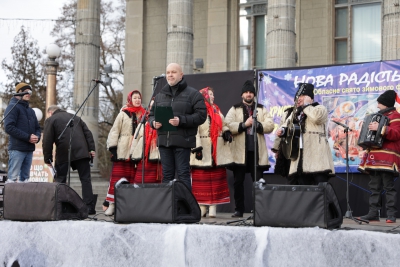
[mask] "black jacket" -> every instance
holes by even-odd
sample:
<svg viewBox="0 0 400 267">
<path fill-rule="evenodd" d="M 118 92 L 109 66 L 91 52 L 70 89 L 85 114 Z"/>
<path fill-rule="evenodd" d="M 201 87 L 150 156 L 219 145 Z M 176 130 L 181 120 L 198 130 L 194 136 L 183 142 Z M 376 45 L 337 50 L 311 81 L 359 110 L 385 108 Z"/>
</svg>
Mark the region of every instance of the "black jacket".
<svg viewBox="0 0 400 267">
<path fill-rule="evenodd" d="M 207 112 L 203 97 L 196 89 L 189 87 L 183 78 L 178 85 L 178 89 L 175 96 L 173 96 L 169 85 L 164 86 L 156 96 L 154 101 L 153 108 L 150 113 L 149 120 L 150 125 L 153 127 L 153 121 L 155 120 L 154 113 L 154 108 L 158 106 L 172 106 L 173 114 L 179 118 L 179 126 L 177 127 L 177 131 L 166 131 L 158 130 L 158 146 L 192 148 L 196 147 L 196 137 L 198 126 L 204 123 L 207 117 Z"/>
<path fill-rule="evenodd" d="M 43 154 L 45 163 L 48 163 L 48 159 L 52 159 L 53 142 L 56 144 L 56 162 L 59 164 L 68 162 L 68 149 L 71 129 L 73 129 L 73 133 L 71 145 L 71 161 L 72 161 L 84 158 L 90 158 L 89 153 L 91 151 L 95 151 L 95 143 L 91 132 L 83 121 L 78 117 L 74 117 L 74 128 L 68 127 L 60 139 L 57 139 L 73 115 L 63 110 L 57 109 L 59 110 L 54 111 L 53 115 L 46 120 L 44 125 L 43 138 L 42 145 L 43 143 Z"/>
<path fill-rule="evenodd" d="M 33 109 L 29 107 L 29 103 L 27 101 L 21 100 L 17 103 L 18 99 L 14 96 L 10 101 L 10 102 L 6 109 L 4 114 L 8 114 L 4 121 L 4 125 L 5 131 L 9 136 L 9 141 L 8 150 L 14 150 L 23 151 L 27 152 L 35 150 L 35 145 L 29 142 L 31 134 L 37 135 L 40 141 L 41 133 L 39 124 L 35 113 Z M 13 107 L 16 104 L 14 108 Z"/>
</svg>

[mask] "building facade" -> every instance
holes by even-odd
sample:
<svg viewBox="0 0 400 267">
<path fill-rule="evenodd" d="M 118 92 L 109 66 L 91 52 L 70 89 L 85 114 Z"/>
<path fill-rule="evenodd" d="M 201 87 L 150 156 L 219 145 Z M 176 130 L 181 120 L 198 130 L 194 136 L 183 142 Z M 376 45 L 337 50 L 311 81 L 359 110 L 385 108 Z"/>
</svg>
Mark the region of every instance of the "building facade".
<svg viewBox="0 0 400 267">
<path fill-rule="evenodd" d="M 398 59 L 400 55 L 400 9 L 398 0 L 243 0 L 127 0 L 126 21 L 125 94 L 134 88 L 142 91 L 145 104 L 152 94 L 152 78 L 165 72 L 165 66 L 173 61 L 183 65 L 184 74 L 222 72 L 255 69 L 268 69 L 290 67 L 312 66 Z"/>
</svg>

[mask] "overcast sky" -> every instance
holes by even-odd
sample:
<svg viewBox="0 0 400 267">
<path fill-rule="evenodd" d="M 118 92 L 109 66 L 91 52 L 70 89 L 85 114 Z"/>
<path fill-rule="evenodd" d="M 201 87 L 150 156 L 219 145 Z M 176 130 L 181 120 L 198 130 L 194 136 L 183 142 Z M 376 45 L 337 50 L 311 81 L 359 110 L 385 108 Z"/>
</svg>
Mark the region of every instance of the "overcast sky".
<svg viewBox="0 0 400 267">
<path fill-rule="evenodd" d="M 64 0 L 42 0 L 38 1 L 28 0 L 0 0 L 0 63 L 4 58 L 11 59 L 11 49 L 15 36 L 19 33 L 21 26 L 25 26 L 29 31 L 32 37 L 38 41 L 39 48 L 41 52 L 49 44 L 54 42 L 54 39 L 49 35 L 54 25 L 55 21 L 25 20 L 19 20 L 22 19 L 57 19 L 61 13 L 61 8 L 66 1 Z M 0 82 L 5 83 L 5 75 L 2 69 L 0 67 Z"/>
</svg>

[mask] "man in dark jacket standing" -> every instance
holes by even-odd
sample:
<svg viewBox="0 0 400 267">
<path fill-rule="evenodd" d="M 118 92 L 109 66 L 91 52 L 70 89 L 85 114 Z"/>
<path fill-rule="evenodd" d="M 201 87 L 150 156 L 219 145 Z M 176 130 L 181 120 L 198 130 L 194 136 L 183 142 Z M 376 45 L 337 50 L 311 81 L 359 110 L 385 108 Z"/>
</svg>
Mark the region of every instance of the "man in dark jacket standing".
<svg viewBox="0 0 400 267">
<path fill-rule="evenodd" d="M 80 117 L 75 117 L 73 123 L 73 127 L 68 127 L 59 140 L 58 138 L 73 115 L 66 112 L 55 105 L 51 105 L 47 111 L 50 117 L 45 120 L 43 138 L 43 150 L 44 160 L 46 164 L 50 165 L 49 160 L 53 160 L 53 145 L 55 142 L 56 148 L 56 153 L 55 168 L 57 173 L 55 181 L 61 183 L 65 183 L 66 181 L 69 166 L 68 157 L 69 145 L 71 132 L 72 130 L 71 155 L 71 160 L 70 165 L 73 170 L 77 169 L 82 186 L 82 197 L 89 210 L 89 214 L 95 214 L 95 206 L 97 199 L 94 197 L 92 189 L 90 167 L 90 161 L 95 155 L 95 145 L 92 133 L 81 119 Z"/>
<path fill-rule="evenodd" d="M 40 127 L 35 113 L 32 108 L 29 107 L 29 101 L 32 94 L 32 89 L 30 85 L 22 82 L 15 84 L 16 88 L 16 93 L 27 93 L 20 96 L 14 96 L 11 100 L 5 111 L 5 118 L 4 123 L 5 131 L 9 136 L 8 155 L 9 153 L 8 170 L 8 178 L 7 182 L 17 182 L 19 176 L 19 182 L 28 182 L 30 174 L 30 170 L 32 162 L 33 151 L 35 150 L 35 144 L 39 142 L 41 133 Z"/>
<path fill-rule="evenodd" d="M 207 112 L 203 96 L 195 89 L 189 86 L 183 78 L 183 72 L 181 66 L 176 63 L 172 63 L 167 66 L 166 73 L 166 77 L 168 84 L 162 88 L 155 98 L 153 107 L 172 107 L 174 117 L 168 121 L 169 124 L 176 127 L 176 131 L 164 131 L 162 128 L 162 123 L 155 121 L 155 113 L 153 108 L 150 113 L 149 122 L 152 127 L 158 130 L 158 145 L 160 153 L 163 175 L 163 182 L 167 183 L 175 178 L 175 170 L 179 179 L 183 182 L 191 189 L 190 172 L 190 158 L 191 148 L 196 148 L 196 137 L 198 126 L 204 123 L 207 117 Z"/>
</svg>

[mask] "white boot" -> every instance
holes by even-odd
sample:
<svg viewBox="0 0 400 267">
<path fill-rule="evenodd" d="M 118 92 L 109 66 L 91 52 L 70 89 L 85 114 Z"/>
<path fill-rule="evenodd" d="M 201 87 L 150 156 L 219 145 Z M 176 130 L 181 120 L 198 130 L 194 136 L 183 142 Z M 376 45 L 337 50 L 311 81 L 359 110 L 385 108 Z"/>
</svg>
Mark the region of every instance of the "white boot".
<svg viewBox="0 0 400 267">
<path fill-rule="evenodd" d="M 210 205 L 209 208 L 209 217 L 212 218 L 216 218 L 216 212 L 217 206 L 215 205 Z"/>
<path fill-rule="evenodd" d="M 203 205 L 199 205 L 201 210 L 201 217 L 206 217 L 207 207 L 208 206 Z"/>
<path fill-rule="evenodd" d="M 115 204 L 113 203 L 109 203 L 109 208 L 108 206 L 107 210 L 103 213 L 108 216 L 112 216 L 114 213 L 115 208 Z"/>
</svg>

